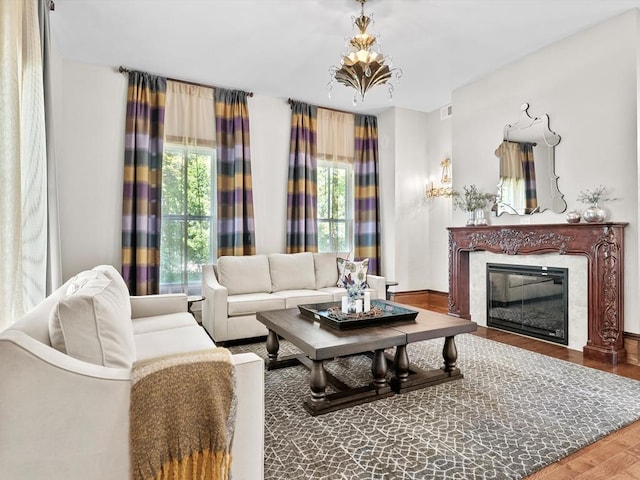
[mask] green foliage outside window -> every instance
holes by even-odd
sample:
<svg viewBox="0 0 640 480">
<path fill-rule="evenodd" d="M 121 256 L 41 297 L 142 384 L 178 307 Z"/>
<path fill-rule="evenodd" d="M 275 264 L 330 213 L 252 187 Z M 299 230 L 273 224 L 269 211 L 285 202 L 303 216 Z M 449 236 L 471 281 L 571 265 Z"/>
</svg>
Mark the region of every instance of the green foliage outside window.
<svg viewBox="0 0 640 480">
<path fill-rule="evenodd" d="M 318 248 L 320 252 L 346 252 L 351 251 L 353 222 L 351 215 L 353 199 L 353 179 L 350 165 L 345 164 L 340 166 L 319 162 L 317 180 L 317 207 L 318 229 Z"/>
<path fill-rule="evenodd" d="M 213 263 L 215 242 L 215 193 L 212 182 L 214 178 L 214 150 L 172 145 L 166 147 L 163 156 L 162 193 L 161 258 L 160 264 L 161 292 L 177 292 L 196 293 L 200 291 L 201 271 L 201 264 Z"/>
</svg>

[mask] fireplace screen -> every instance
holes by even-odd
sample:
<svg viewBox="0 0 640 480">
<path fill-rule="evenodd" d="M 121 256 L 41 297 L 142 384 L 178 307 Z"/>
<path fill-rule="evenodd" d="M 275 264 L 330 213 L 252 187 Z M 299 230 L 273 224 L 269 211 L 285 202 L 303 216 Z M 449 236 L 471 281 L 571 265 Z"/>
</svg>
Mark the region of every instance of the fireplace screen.
<svg viewBox="0 0 640 480">
<path fill-rule="evenodd" d="M 493 327 L 566 345 L 568 344 L 568 269 L 551 267 L 498 264 L 487 264 L 487 325 Z"/>
</svg>

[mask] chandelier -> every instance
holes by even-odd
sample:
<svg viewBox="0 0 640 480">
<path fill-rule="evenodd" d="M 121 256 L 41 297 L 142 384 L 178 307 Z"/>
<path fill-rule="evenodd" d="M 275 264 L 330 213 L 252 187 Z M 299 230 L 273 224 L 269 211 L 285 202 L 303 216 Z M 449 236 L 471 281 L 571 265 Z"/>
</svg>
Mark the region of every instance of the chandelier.
<svg viewBox="0 0 640 480">
<path fill-rule="evenodd" d="M 329 98 L 331 94 L 331 90 L 335 81 L 355 89 L 353 104 L 357 105 L 358 93 L 363 101 L 366 93 L 371 87 L 386 84 L 394 75 L 397 81 L 402 75 L 402 71 L 397 68 L 391 68 L 391 58 L 380 53 L 376 35 L 367 34 L 367 29 L 373 22 L 373 14 L 369 16 L 364 14 L 364 5 L 367 0 L 357 0 L 361 5 L 361 12 L 359 17 L 352 17 L 352 23 L 360 32 L 347 40 L 347 47 L 353 49 L 344 53 L 341 59 L 340 67 L 334 66 L 330 67 L 331 80 L 329 84 Z M 387 89 L 391 100 L 394 88 L 390 82 Z"/>
</svg>

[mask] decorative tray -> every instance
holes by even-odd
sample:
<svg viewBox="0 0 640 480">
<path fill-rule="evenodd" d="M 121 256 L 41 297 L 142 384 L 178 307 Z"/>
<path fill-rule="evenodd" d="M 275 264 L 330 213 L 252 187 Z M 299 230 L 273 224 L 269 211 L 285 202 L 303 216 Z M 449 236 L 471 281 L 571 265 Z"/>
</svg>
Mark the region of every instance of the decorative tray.
<svg viewBox="0 0 640 480">
<path fill-rule="evenodd" d="M 354 313 L 349 314 L 341 312 L 341 302 L 333 302 L 303 305 L 299 305 L 299 309 L 302 314 L 325 325 L 339 329 L 344 329 L 364 327 L 373 325 L 397 323 L 398 322 L 414 322 L 418 312 L 414 310 L 411 310 L 383 300 L 374 299 L 370 301 L 371 307 L 370 312 Z"/>
</svg>

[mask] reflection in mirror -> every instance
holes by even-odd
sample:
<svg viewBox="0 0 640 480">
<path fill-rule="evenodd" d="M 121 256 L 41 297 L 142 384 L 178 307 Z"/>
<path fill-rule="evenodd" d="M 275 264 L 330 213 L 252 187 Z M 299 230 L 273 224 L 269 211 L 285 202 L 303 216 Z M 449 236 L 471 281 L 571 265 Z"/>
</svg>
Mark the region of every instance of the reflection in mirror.
<svg viewBox="0 0 640 480">
<path fill-rule="evenodd" d="M 533 118 L 527 112 L 529 105 L 526 103 L 521 106 L 521 117 L 516 123 L 504 125 L 503 141 L 494 152 L 499 159 L 499 180 L 496 207 L 498 216 L 504 213 L 526 215 L 550 209 L 557 214 L 566 210 L 566 203 L 557 186 L 558 178 L 555 174 L 555 147 L 560 141 L 560 136 L 550 130 L 548 114 Z"/>
</svg>

